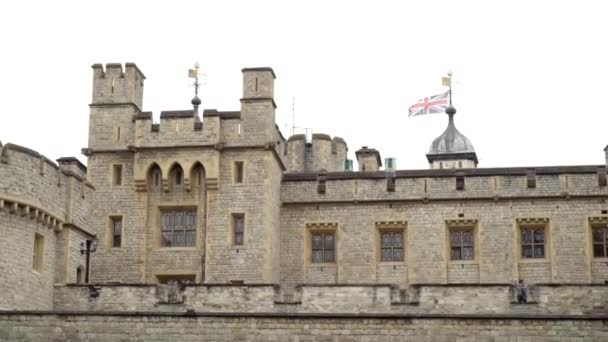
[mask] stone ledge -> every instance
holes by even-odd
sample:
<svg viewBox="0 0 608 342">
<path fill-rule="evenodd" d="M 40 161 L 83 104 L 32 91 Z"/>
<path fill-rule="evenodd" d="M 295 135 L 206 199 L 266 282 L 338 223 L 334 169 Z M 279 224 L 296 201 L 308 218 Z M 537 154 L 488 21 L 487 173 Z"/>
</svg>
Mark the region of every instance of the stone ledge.
<svg viewBox="0 0 608 342">
<path fill-rule="evenodd" d="M 588 315 L 575 315 L 499 314 L 414 314 L 392 313 L 296 313 L 274 312 L 197 312 L 193 310 L 187 310 L 183 312 L 154 312 L 134 311 L 130 312 L 118 311 L 99 311 L 95 312 L 81 311 L 59 311 L 55 310 L 43 311 L 25 310 L 21 311 L 11 310 L 9 311 L 0 311 L 0 316 L 78 316 L 107 316 L 130 317 L 195 317 L 262 318 L 307 319 L 347 318 L 356 319 L 395 319 L 400 320 L 423 319 L 434 319 L 485 320 L 514 320 L 523 321 L 527 320 L 542 321 L 557 321 L 562 320 L 585 321 L 608 321 L 608 314 Z"/>
</svg>

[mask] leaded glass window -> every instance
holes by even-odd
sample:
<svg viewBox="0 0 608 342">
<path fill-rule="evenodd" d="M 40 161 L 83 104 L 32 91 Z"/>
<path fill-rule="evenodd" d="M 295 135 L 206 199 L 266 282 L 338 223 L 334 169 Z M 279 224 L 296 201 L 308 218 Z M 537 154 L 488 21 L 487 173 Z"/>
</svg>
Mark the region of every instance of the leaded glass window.
<svg viewBox="0 0 608 342">
<path fill-rule="evenodd" d="M 603 258 L 608 257 L 608 227 L 593 227 L 592 229 L 593 249 L 593 253 L 594 257 L 599 258 Z"/>
<path fill-rule="evenodd" d="M 335 257 L 334 253 L 335 249 L 335 238 L 333 232 L 326 233 L 312 233 L 312 262 L 317 263 L 328 262 L 335 262 Z"/>
<path fill-rule="evenodd" d="M 234 244 L 237 245 L 243 245 L 244 243 L 244 214 L 233 214 L 232 217 L 233 222 L 234 238 Z"/>
<path fill-rule="evenodd" d="M 545 231 L 544 227 L 539 227 L 537 228 L 521 228 L 521 238 L 522 258 L 545 258 Z"/>
<path fill-rule="evenodd" d="M 381 251 L 381 261 L 403 261 L 404 255 L 404 246 L 403 233 L 402 231 L 396 232 L 387 232 L 385 231 L 380 233 Z"/>
<path fill-rule="evenodd" d="M 112 246 L 113 248 L 117 248 L 121 247 L 122 239 L 122 218 L 120 217 L 113 217 L 112 219 L 111 217 L 112 239 Z"/>
<path fill-rule="evenodd" d="M 474 260 L 474 242 L 473 229 L 461 229 L 455 230 L 450 230 L 451 260 Z"/>
<path fill-rule="evenodd" d="M 172 209 L 170 210 L 163 210 L 161 213 L 161 247 L 191 247 L 196 245 L 196 211 L 193 209 Z"/>
</svg>

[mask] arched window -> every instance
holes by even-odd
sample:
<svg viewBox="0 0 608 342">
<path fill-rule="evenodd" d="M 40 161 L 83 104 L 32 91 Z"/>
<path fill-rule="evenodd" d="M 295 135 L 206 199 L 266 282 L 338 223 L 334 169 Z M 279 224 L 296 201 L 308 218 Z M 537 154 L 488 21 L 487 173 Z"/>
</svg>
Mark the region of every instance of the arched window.
<svg viewBox="0 0 608 342">
<path fill-rule="evenodd" d="M 149 168 L 149 169 L 147 177 L 148 181 L 148 186 L 150 190 L 156 190 L 160 188 L 161 187 L 162 179 L 162 172 L 159 166 L 155 163 Z"/>
<path fill-rule="evenodd" d="M 198 162 L 192 167 L 190 177 L 191 181 L 190 184 L 195 188 L 199 188 L 199 189 L 204 185 L 205 179 L 205 171 L 203 165 L 199 162 Z"/>
<path fill-rule="evenodd" d="M 183 182 L 184 174 L 182 167 L 177 163 L 175 163 L 171 168 L 169 172 L 169 179 L 171 183 L 171 185 L 173 189 L 180 188 L 183 186 Z"/>
</svg>

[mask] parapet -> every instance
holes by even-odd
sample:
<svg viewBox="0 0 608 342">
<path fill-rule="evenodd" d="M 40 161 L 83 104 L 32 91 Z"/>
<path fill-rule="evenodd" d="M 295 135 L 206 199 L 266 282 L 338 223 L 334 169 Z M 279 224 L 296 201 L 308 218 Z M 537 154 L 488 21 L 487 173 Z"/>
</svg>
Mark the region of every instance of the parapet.
<svg viewBox="0 0 608 342">
<path fill-rule="evenodd" d="M 15 209 L 21 210 L 24 215 L 28 210 L 31 215 L 38 215 L 48 223 L 52 221 L 55 229 L 61 229 L 63 223 L 68 223 L 78 227 L 88 227 L 88 216 L 78 214 L 88 212 L 93 208 L 93 195 L 95 188 L 85 179 L 86 167 L 75 158 L 71 157 L 58 159 L 59 166 L 43 155 L 35 151 L 25 147 L 9 143 L 2 146 L 0 154 L 2 164 L 0 171 L 0 202 L 7 203 L 13 203 Z"/>
<path fill-rule="evenodd" d="M 93 83 L 92 106 L 113 104 L 116 105 L 132 104 L 141 110 L 143 103 L 143 83 L 146 78 L 139 68 L 133 63 L 126 63 L 124 67 L 121 63 L 109 63 L 104 66 L 101 64 L 92 64 L 93 74 Z"/>
<path fill-rule="evenodd" d="M 80 162 L 77 158 L 73 157 L 63 157 L 56 160 L 59 165 L 60 169 L 71 172 L 78 175 L 82 178 L 86 178 L 87 168 L 85 165 Z"/>
</svg>

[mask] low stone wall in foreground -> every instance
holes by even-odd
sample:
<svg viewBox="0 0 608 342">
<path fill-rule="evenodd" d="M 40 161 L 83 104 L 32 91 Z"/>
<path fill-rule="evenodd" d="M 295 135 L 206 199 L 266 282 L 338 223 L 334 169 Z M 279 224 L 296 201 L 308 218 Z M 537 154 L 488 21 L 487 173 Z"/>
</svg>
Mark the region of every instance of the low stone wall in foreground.
<svg viewBox="0 0 608 342">
<path fill-rule="evenodd" d="M 235 314 L 216 315 L 194 314 L 164 314 L 142 313 L 114 314 L 70 313 L 0 313 L 0 341 L 45 341 L 49 342 L 82 341 L 116 342 L 127 341 L 287 341 L 299 342 L 310 341 L 408 341 L 425 342 L 429 341 L 538 342 L 587 342 L 608 340 L 608 316 L 582 319 L 532 317 L 534 318 L 480 317 L 398 316 L 316 315 L 294 314 L 275 315 Z"/>
<path fill-rule="evenodd" d="M 506 284 L 479 284 L 443 285 L 439 284 L 413 285 L 404 290 L 390 285 L 303 285 L 292 288 L 284 288 L 274 285 L 261 284 L 239 285 L 218 284 L 188 285 L 117 284 L 113 285 L 67 285 L 55 287 L 54 310 L 66 311 L 113 312 L 219 312 L 231 313 L 238 312 L 265 313 L 379 313 L 422 314 L 505 314 L 509 315 L 530 314 L 553 315 L 591 315 L 608 313 L 608 286 L 603 284 L 551 284 L 530 286 L 527 304 L 516 304 L 513 286 Z"/>
</svg>

